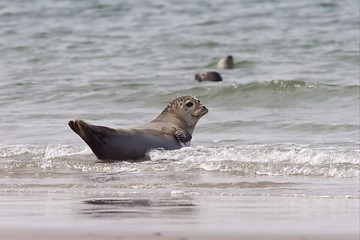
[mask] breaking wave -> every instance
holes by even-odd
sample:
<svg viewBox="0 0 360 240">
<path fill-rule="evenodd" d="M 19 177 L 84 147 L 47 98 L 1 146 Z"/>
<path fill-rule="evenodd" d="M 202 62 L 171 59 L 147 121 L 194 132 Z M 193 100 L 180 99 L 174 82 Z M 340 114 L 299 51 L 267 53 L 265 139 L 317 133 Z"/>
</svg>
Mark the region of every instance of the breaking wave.
<svg viewBox="0 0 360 240">
<path fill-rule="evenodd" d="M 298 176 L 316 176 L 332 178 L 360 178 L 360 153 L 358 149 L 342 150 L 334 148 L 313 148 L 308 146 L 292 145 L 254 145 L 214 147 L 188 147 L 173 151 L 159 150 L 153 150 L 149 152 L 150 160 L 136 163 L 122 162 L 115 162 L 109 163 L 99 162 L 88 148 L 84 148 L 61 145 L 35 146 L 26 145 L 1 146 L 0 151 L 1 166 L 0 170 L 13 173 L 34 172 L 70 173 L 83 172 L 104 172 L 108 173 L 131 172 L 188 171 L 198 170 L 203 171 L 213 171 L 226 172 L 242 176 L 252 176 L 256 175 L 271 176 L 287 175 Z"/>
</svg>

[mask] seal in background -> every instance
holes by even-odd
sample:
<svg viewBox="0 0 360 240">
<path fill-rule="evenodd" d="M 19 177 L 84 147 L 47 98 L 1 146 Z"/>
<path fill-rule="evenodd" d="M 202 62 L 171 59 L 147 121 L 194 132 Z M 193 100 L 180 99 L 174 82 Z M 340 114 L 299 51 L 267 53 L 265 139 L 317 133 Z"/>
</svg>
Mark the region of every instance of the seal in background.
<svg viewBox="0 0 360 240">
<path fill-rule="evenodd" d="M 217 63 L 217 68 L 224 69 L 233 69 L 234 67 L 234 60 L 232 56 L 230 55 L 229 55 L 224 58 L 219 60 L 218 65 Z"/>
</svg>

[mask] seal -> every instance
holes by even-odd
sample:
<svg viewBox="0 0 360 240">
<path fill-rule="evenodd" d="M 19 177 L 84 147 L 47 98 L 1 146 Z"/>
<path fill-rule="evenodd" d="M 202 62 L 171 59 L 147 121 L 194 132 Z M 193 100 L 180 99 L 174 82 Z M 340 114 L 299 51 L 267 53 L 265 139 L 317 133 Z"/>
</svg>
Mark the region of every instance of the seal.
<svg viewBox="0 0 360 240">
<path fill-rule="evenodd" d="M 204 72 L 195 74 L 194 76 L 195 80 L 200 81 L 198 82 L 207 81 L 222 81 L 222 77 L 221 76 L 218 72 L 212 71 L 207 71 L 209 72 Z"/>
<path fill-rule="evenodd" d="M 233 69 L 234 67 L 234 60 L 232 56 L 230 55 L 229 55 L 224 58 L 219 60 L 218 64 L 217 65 L 218 68 L 223 69 Z"/>
<path fill-rule="evenodd" d="M 201 117 L 208 113 L 208 109 L 196 98 L 191 96 L 183 96 L 172 100 L 158 116 L 154 120 L 134 128 L 122 129 L 115 129 L 103 126 L 93 125 L 79 119 L 69 121 L 68 124 L 71 129 L 82 138 L 91 149 L 98 159 L 103 160 L 110 160 L 114 161 L 118 160 L 135 161 L 140 160 L 145 158 L 147 152 L 152 149 L 162 149 L 171 150 L 178 149 L 184 146 L 189 146 L 195 126 Z"/>
</svg>

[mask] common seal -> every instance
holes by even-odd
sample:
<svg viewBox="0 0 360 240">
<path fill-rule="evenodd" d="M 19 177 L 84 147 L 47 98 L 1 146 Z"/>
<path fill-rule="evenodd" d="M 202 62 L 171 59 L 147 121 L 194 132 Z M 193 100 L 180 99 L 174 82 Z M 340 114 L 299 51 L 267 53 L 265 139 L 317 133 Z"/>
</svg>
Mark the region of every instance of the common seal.
<svg viewBox="0 0 360 240">
<path fill-rule="evenodd" d="M 151 149 L 155 149 L 160 148 L 170 150 L 178 149 L 184 146 L 188 146 L 192 138 L 192 134 L 195 127 L 200 118 L 206 114 L 208 110 L 197 98 L 190 96 L 183 96 L 175 99 L 168 104 L 165 108 L 154 120 L 134 128 L 126 129 L 115 129 L 103 126 L 98 126 L 90 124 L 82 120 L 78 119 L 68 122 L 69 127 L 84 140 L 91 149 L 98 159 L 105 160 L 137 160 L 145 157 L 146 153 Z"/>
<path fill-rule="evenodd" d="M 195 80 L 200 81 L 198 82 L 207 81 L 222 81 L 222 79 L 221 75 L 217 72 L 213 71 L 208 71 L 210 72 L 204 72 L 195 74 L 194 76 Z"/>
<path fill-rule="evenodd" d="M 218 64 L 217 65 L 218 68 L 223 69 L 233 69 L 234 67 L 234 60 L 232 56 L 230 55 L 229 55 L 224 58 L 219 60 Z"/>
</svg>

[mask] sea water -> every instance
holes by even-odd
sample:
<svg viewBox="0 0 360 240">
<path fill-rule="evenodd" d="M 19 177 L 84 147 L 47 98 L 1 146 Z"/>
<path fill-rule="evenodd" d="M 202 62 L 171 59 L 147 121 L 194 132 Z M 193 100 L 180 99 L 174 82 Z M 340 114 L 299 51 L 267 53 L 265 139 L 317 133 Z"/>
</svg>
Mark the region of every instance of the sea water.
<svg viewBox="0 0 360 240">
<path fill-rule="evenodd" d="M 355 0 L 335 1 L 178 1 L 5 1 L 0 4 L 0 192 L 4 197 L 19 193 L 91 194 L 95 196 L 133 196 L 137 194 L 161 196 L 247 196 L 309 198 L 359 199 L 359 177 L 360 157 L 359 140 L 360 63 L 359 2 Z M 182 95 L 194 95 L 209 109 L 209 113 L 200 120 L 194 132 L 191 146 L 175 151 L 153 150 L 148 153 L 150 160 L 137 163 L 121 162 L 107 163 L 99 162 L 89 148 L 67 125 L 68 120 L 79 118 L 94 124 L 118 128 L 128 128 L 153 120 L 171 100 Z M 223 82 L 195 82 L 194 74 L 203 71 L 217 71 L 223 76 Z M 235 60 L 235 68 L 231 70 L 216 69 L 217 60 L 231 54 Z"/>
</svg>

